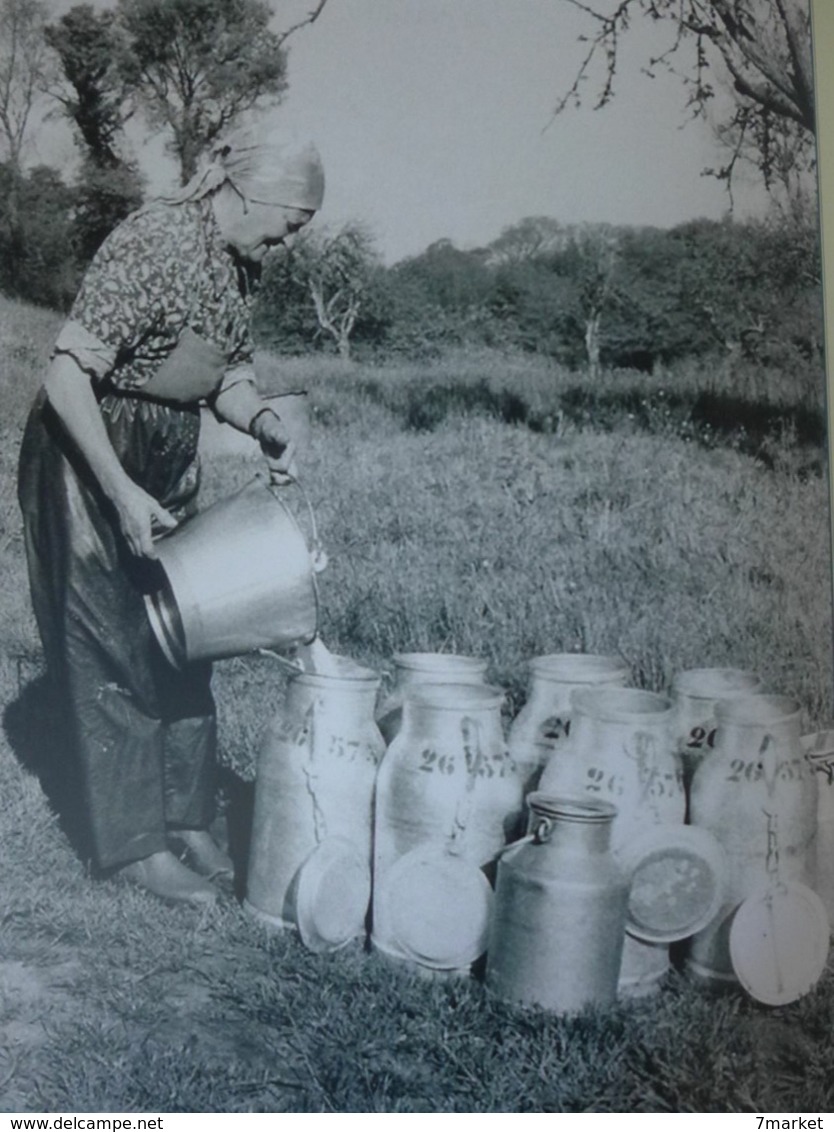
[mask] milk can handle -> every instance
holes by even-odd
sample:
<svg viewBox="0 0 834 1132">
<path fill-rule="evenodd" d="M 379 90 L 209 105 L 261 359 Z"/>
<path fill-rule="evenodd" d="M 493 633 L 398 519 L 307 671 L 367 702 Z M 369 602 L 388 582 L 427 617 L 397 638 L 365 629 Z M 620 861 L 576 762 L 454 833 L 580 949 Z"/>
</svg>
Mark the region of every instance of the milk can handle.
<svg viewBox="0 0 834 1132">
<path fill-rule="evenodd" d="M 491 864 L 501 860 L 504 856 L 512 851 L 519 849 L 521 846 L 532 843 L 539 843 L 535 830 L 523 836 L 500 848 L 485 864 Z"/>
<path fill-rule="evenodd" d="M 549 841 L 553 828 L 553 823 L 551 819 L 541 814 L 537 820 L 534 827 L 529 835 L 536 844 L 543 844 Z"/>
</svg>

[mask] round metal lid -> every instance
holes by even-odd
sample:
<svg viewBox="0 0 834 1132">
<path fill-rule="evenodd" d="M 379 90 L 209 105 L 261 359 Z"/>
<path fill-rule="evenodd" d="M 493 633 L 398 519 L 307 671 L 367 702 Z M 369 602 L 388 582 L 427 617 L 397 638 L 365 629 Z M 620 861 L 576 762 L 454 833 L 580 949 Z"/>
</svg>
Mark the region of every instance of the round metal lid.
<svg viewBox="0 0 834 1132">
<path fill-rule="evenodd" d="M 723 899 L 726 871 L 726 859 L 721 844 L 707 831 L 698 827 L 668 824 L 656 826 L 620 850 L 619 860 L 631 878 L 626 927 L 627 933 L 635 938 L 654 943 L 668 943 L 687 938 L 706 926 L 719 911 Z"/>
<path fill-rule="evenodd" d="M 302 865 L 298 874 L 296 894 L 296 922 L 302 941 L 309 950 L 319 953 L 338 949 L 365 932 L 365 922 L 371 894 L 370 865 L 356 845 L 345 838 L 336 836 L 324 839 Z"/>
<path fill-rule="evenodd" d="M 395 944 L 404 954 L 425 966 L 441 970 L 450 970 L 468 966 L 486 951 L 493 893 L 489 882 L 479 867 L 471 861 L 451 855 L 439 847 L 418 846 L 398 860 L 389 872 L 383 896 L 389 915 Z"/>
<path fill-rule="evenodd" d="M 734 914 L 729 937 L 730 955 L 735 973 L 745 990 L 756 1000 L 768 1005 L 778 1006 L 793 1002 L 811 990 L 819 979 L 826 964 L 829 946 L 829 923 L 822 901 L 809 887 L 792 881 L 788 884 L 777 884 L 743 902 Z"/>
</svg>

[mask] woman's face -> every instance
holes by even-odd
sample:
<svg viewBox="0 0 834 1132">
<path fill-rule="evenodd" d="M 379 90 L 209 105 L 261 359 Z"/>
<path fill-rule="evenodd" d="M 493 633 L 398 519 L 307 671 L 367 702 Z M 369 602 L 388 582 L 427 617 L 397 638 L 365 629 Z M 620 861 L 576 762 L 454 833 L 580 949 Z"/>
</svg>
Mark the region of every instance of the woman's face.
<svg viewBox="0 0 834 1132">
<path fill-rule="evenodd" d="M 308 223 L 315 213 L 310 210 L 293 208 L 244 199 L 234 193 L 226 195 L 222 193 L 216 199 L 215 213 L 223 238 L 239 257 L 253 263 L 259 263 L 272 247 L 286 242 L 287 238 Z"/>
</svg>

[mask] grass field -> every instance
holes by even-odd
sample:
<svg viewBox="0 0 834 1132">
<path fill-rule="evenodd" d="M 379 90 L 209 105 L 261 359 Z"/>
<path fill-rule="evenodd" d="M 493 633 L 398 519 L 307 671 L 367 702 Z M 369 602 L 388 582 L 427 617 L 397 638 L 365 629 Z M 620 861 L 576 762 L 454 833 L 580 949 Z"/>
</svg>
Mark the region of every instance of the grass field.
<svg viewBox="0 0 834 1132">
<path fill-rule="evenodd" d="M 461 355 L 427 367 L 343 367 L 325 359 L 263 360 L 262 382 L 272 390 L 308 387 L 313 405 L 312 439 L 300 468 L 331 563 L 321 578 L 322 635 L 329 645 L 386 672 L 396 650 L 441 649 L 484 655 L 493 681 L 507 688 L 507 718 L 523 703 L 527 659 L 539 653 L 574 650 L 620 653 L 638 686 L 664 690 L 677 670 L 707 664 L 756 669 L 769 689 L 798 697 L 807 729 L 833 716 L 828 494 L 823 469 L 822 392 L 783 375 L 747 375 L 737 389 L 697 371 L 648 378 L 616 373 L 589 391 L 579 377 L 529 359 Z M 357 946 L 324 958 L 307 953 L 293 937 L 269 937 L 232 902 L 206 913 L 166 909 L 123 884 L 91 881 L 44 794 L 41 778 L 60 751 L 38 740 L 39 645 L 29 610 L 14 481 L 19 434 L 58 320 L 47 313 L 2 301 L 0 379 L 5 407 L 0 448 L 0 687 L 5 727 L 0 742 L 0 1102 L 4 1111 L 497 1111 L 830 1111 L 834 1105 L 834 971 L 792 1006 L 769 1010 L 734 992 L 713 998 L 675 973 L 657 997 L 566 1021 L 494 1002 L 478 981 L 432 982 L 388 967 Z M 282 676 L 268 659 L 242 658 L 218 663 L 215 676 L 225 777 L 223 803 L 243 845 L 256 745 L 282 694 Z M 205 457 L 204 499 L 218 497 L 256 473 L 258 458 L 216 446 Z"/>
</svg>

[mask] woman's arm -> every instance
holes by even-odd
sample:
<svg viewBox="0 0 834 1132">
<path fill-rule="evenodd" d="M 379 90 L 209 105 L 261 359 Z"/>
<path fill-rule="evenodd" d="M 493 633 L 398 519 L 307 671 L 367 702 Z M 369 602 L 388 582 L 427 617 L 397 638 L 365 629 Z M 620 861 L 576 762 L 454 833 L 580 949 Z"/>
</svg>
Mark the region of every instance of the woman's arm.
<svg viewBox="0 0 834 1132">
<path fill-rule="evenodd" d="M 114 506 L 120 528 L 133 554 L 152 558 L 156 557 L 152 532 L 154 522 L 169 530 L 177 525 L 173 516 L 129 477 L 122 467 L 111 444 L 101 417 L 89 377 L 69 354 L 57 354 L 50 364 L 44 384 L 49 401 L 84 458 L 104 493 Z"/>
<path fill-rule="evenodd" d="M 212 403 L 215 414 L 222 420 L 236 428 L 253 436 L 260 444 L 272 473 L 285 474 L 291 471 L 295 450 L 291 435 L 278 415 L 260 396 L 252 380 L 244 379 L 221 386 Z"/>
</svg>

